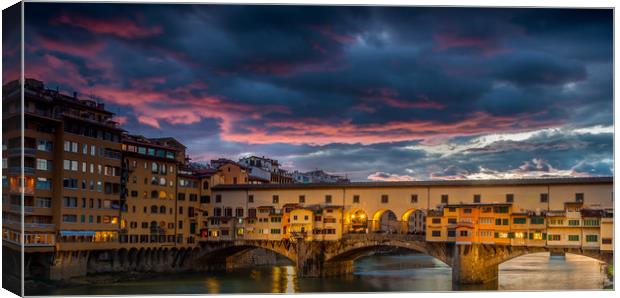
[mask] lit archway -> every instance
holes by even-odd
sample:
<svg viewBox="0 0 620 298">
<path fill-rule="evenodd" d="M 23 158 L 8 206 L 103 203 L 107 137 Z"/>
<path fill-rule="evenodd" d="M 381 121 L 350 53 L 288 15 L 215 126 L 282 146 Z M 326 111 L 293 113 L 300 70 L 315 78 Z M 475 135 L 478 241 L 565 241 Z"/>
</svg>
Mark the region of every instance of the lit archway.
<svg viewBox="0 0 620 298">
<path fill-rule="evenodd" d="M 354 209 L 350 210 L 345 218 L 345 225 L 346 223 L 348 233 L 352 233 L 361 234 L 368 233 L 369 229 L 368 228 L 368 216 L 364 210 L 360 209 Z"/>
<path fill-rule="evenodd" d="M 398 218 L 394 212 L 388 209 L 381 209 L 376 212 L 373 216 L 372 221 L 372 228 L 373 232 L 394 234 L 395 233 L 399 233 L 402 227 L 400 226 L 402 225 Z"/>
<path fill-rule="evenodd" d="M 401 218 L 402 226 L 402 233 L 411 234 L 417 234 L 422 235 L 425 230 L 425 225 L 426 213 L 421 209 L 411 208 L 403 213 Z"/>
</svg>

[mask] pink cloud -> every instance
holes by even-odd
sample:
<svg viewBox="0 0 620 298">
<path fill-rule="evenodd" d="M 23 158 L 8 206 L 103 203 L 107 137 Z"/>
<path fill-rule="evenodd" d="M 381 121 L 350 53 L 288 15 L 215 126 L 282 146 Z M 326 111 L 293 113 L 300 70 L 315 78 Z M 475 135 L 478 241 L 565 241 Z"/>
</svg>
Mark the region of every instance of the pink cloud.
<svg viewBox="0 0 620 298">
<path fill-rule="evenodd" d="M 142 115 L 137 117 L 137 119 L 139 123 L 147 125 L 159 129 L 160 127 L 159 121 L 156 118 Z"/>
<path fill-rule="evenodd" d="M 411 181 L 415 180 L 414 177 L 407 175 L 402 175 L 394 174 L 383 172 L 375 172 L 366 177 L 368 178 L 367 179 L 374 181 L 388 181 L 392 182 L 397 181 Z"/>
<path fill-rule="evenodd" d="M 257 144 L 282 143 L 324 145 L 330 143 L 365 144 L 405 141 L 420 140 L 425 144 L 432 144 L 456 136 L 468 136 L 501 131 L 518 131 L 547 126 L 558 122 L 549 120 L 538 120 L 536 115 L 523 115 L 512 117 L 504 117 L 494 116 L 480 112 L 469 115 L 463 120 L 451 123 L 442 123 L 431 121 L 397 121 L 385 123 L 361 124 L 355 124 L 348 120 L 335 123 L 329 123 L 319 119 L 296 119 L 288 121 L 266 121 L 263 126 L 244 127 L 247 132 L 241 133 L 228 130 L 222 132 L 222 139 L 227 141 Z"/>
<path fill-rule="evenodd" d="M 31 50 L 41 49 L 43 50 L 60 52 L 76 56 L 90 58 L 95 57 L 105 46 L 104 42 L 99 41 L 88 43 L 76 43 L 69 41 L 61 41 L 54 39 L 42 36 L 37 39 L 37 46 L 32 46 Z"/>
<path fill-rule="evenodd" d="M 377 89 L 370 89 L 366 91 L 367 95 L 360 98 L 367 101 L 372 101 L 387 105 L 391 107 L 407 109 L 442 109 L 446 106 L 438 102 L 430 100 L 426 95 L 421 94 L 417 97 L 415 101 L 410 101 L 399 98 L 399 94 L 395 90 L 388 88 L 381 88 Z"/>
<path fill-rule="evenodd" d="M 341 34 L 334 32 L 331 26 L 327 25 L 322 25 L 320 26 L 309 26 L 312 28 L 317 30 L 322 34 L 327 37 L 342 44 L 351 43 L 356 39 L 354 37 L 349 35 Z"/>
<path fill-rule="evenodd" d="M 145 38 L 160 34 L 163 30 L 161 26 L 141 26 L 134 22 L 128 19 L 104 19 L 99 19 L 86 16 L 76 15 L 72 15 L 65 13 L 58 17 L 52 20 L 52 24 L 60 24 L 73 26 L 82 28 L 91 32 L 101 34 L 107 34 L 116 36 L 121 38 L 128 39 Z"/>
</svg>

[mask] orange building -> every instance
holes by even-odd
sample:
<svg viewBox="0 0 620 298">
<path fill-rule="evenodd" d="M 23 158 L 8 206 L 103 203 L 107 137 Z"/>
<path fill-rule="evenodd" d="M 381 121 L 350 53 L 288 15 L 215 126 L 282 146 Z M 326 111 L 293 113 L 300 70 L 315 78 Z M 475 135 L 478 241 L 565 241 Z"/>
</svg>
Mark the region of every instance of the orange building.
<svg viewBox="0 0 620 298">
<path fill-rule="evenodd" d="M 8 245 L 20 250 L 22 229 L 20 224 L 22 207 L 24 212 L 24 252 L 42 252 L 105 249 L 117 247 L 119 222 L 121 160 L 120 155 L 120 137 L 122 131 L 113 119 L 114 115 L 101 104 L 92 100 L 79 98 L 77 94 L 67 95 L 46 88 L 42 82 L 27 78 L 24 87 L 24 107 L 21 109 L 20 86 L 18 80 L 3 85 L 3 238 Z M 21 163 L 22 149 L 24 155 L 23 182 L 20 178 L 22 171 Z M 20 126 L 22 114 L 24 118 L 24 130 Z M 24 198 L 23 206 L 21 196 L 23 192 Z"/>
</svg>

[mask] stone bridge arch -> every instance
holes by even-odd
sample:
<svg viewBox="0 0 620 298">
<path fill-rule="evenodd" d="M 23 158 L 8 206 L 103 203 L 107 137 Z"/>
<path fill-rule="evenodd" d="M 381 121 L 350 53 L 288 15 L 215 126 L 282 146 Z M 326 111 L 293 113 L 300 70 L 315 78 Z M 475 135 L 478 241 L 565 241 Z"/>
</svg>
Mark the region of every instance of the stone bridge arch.
<svg viewBox="0 0 620 298">
<path fill-rule="evenodd" d="M 300 276 L 311 277 L 337 275 L 352 273 L 354 260 L 362 256 L 366 255 L 371 251 L 380 247 L 398 247 L 420 252 L 432 256 L 449 265 L 451 264 L 451 254 L 453 245 L 441 242 L 426 242 L 419 237 L 408 235 L 401 235 L 362 234 L 358 235 L 348 235 L 338 241 L 312 242 L 302 242 L 298 243 L 298 252 L 297 271 Z"/>
<path fill-rule="evenodd" d="M 586 256 L 595 259 L 608 263 L 613 262 L 613 252 L 602 252 L 598 250 L 590 250 L 578 248 L 533 247 L 502 245 L 472 244 L 474 245 L 456 245 L 452 259 L 452 267 L 453 281 L 462 284 L 479 284 L 497 280 L 499 272 L 499 265 L 514 258 L 532 253 L 547 252 L 556 252 L 569 253 Z"/>
<path fill-rule="evenodd" d="M 451 267 L 452 255 L 452 246 L 445 243 L 440 243 L 426 242 L 421 239 L 411 239 L 414 237 L 388 237 L 373 236 L 358 240 L 351 239 L 347 239 L 328 249 L 325 254 L 325 262 L 353 261 L 360 257 L 367 255 L 378 248 L 384 247 L 401 248 L 425 254 L 437 259 Z"/>
<path fill-rule="evenodd" d="M 239 240 L 235 241 L 201 242 L 201 248 L 196 250 L 192 259 L 192 263 L 195 269 L 202 269 L 206 268 L 213 269 L 218 269 L 227 268 L 234 263 L 236 256 L 251 250 L 261 248 L 275 253 L 286 258 L 293 263 L 297 263 L 297 255 L 296 244 L 287 240 L 276 241 L 262 240 Z"/>
<path fill-rule="evenodd" d="M 530 254 L 547 252 L 565 254 L 571 254 L 583 256 L 609 264 L 613 263 L 613 252 L 606 252 L 594 249 L 568 248 L 558 248 L 536 247 L 525 247 L 503 246 L 505 247 L 498 246 L 495 251 L 499 257 L 498 262 L 498 266 L 513 259 Z"/>
</svg>

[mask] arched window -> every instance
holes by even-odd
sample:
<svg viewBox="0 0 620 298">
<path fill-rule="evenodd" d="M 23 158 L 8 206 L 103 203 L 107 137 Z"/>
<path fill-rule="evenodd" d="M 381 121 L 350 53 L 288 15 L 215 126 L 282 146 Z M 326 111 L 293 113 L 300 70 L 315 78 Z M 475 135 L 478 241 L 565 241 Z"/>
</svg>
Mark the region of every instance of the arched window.
<svg viewBox="0 0 620 298">
<path fill-rule="evenodd" d="M 157 185 L 159 184 L 159 180 L 158 177 L 154 176 L 151 179 L 151 184 L 153 185 Z"/>
<path fill-rule="evenodd" d="M 162 191 L 159 192 L 159 198 L 161 199 L 165 199 L 167 197 L 167 193 L 166 192 L 162 190 Z"/>
<path fill-rule="evenodd" d="M 159 197 L 159 195 L 158 191 L 154 190 L 152 191 L 151 192 L 151 198 L 155 198 L 154 199 Z"/>
<path fill-rule="evenodd" d="M 208 181 L 204 181 L 203 184 L 203 189 L 205 189 L 205 190 L 209 188 L 209 183 Z"/>
<path fill-rule="evenodd" d="M 166 212 L 166 207 L 165 206 L 161 206 L 160 208 L 160 212 L 161 214 L 165 214 Z"/>
<path fill-rule="evenodd" d="M 151 221 L 150 226 L 152 228 L 157 228 L 157 222 L 155 221 Z"/>
<path fill-rule="evenodd" d="M 152 206 L 151 207 L 151 213 L 153 214 L 157 214 L 158 212 L 158 206 L 154 205 Z"/>
<path fill-rule="evenodd" d="M 165 186 L 166 184 L 166 179 L 163 177 L 161 177 L 160 180 L 160 182 L 159 182 L 161 186 Z"/>
<path fill-rule="evenodd" d="M 151 168 L 153 173 L 158 173 L 159 171 L 159 165 L 155 162 L 153 162 Z"/>
</svg>

